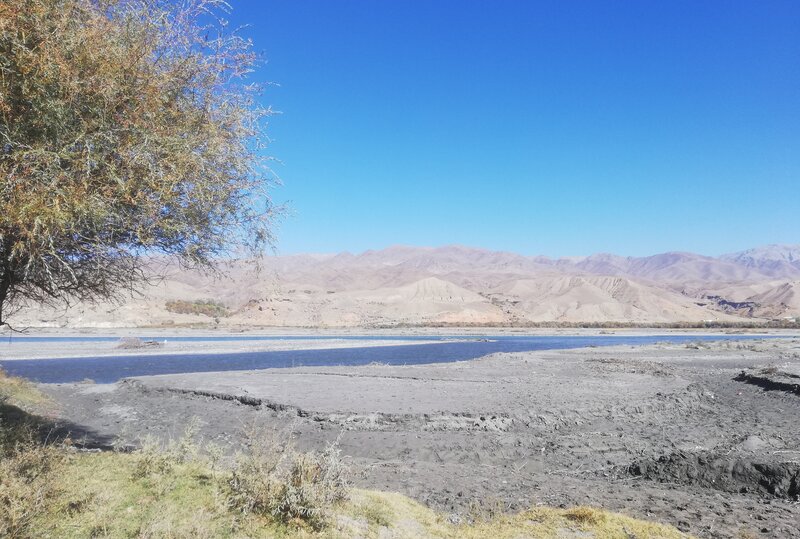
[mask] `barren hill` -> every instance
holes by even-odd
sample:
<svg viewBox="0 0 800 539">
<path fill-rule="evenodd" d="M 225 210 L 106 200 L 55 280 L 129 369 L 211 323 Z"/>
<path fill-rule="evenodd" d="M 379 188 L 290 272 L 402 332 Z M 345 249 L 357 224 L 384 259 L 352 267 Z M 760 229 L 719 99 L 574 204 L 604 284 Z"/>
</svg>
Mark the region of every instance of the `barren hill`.
<svg viewBox="0 0 800 539">
<path fill-rule="evenodd" d="M 356 254 L 309 254 L 267 257 L 257 272 L 253 264 L 241 261 L 230 264 L 227 278 L 218 280 L 192 272 L 174 271 L 157 286 L 148 289 L 144 297 L 133 298 L 123 304 L 78 305 L 66 310 L 28 307 L 16 316 L 18 325 L 43 326 L 105 327 L 186 324 L 346 327 L 461 324 L 494 325 L 545 323 L 625 323 L 646 324 L 788 320 L 800 315 L 800 246 L 773 245 L 714 258 L 690 253 L 674 252 L 639 258 L 605 254 L 557 259 L 457 246 L 435 248 L 398 246 Z"/>
<path fill-rule="evenodd" d="M 769 245 L 723 256 L 721 259 L 730 261 L 738 265 L 753 269 L 763 274 L 778 278 L 796 278 L 800 272 L 800 245 Z"/>
</svg>

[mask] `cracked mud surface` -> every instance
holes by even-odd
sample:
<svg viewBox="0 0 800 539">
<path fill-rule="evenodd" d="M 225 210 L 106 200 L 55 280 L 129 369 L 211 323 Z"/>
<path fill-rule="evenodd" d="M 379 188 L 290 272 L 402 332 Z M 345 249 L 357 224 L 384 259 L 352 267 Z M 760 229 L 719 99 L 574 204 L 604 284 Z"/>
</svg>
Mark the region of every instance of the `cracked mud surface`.
<svg viewBox="0 0 800 539">
<path fill-rule="evenodd" d="M 360 486 L 402 492 L 445 512 L 463 516 L 472 501 L 503 502 L 511 511 L 534 504 L 561 505 L 588 504 L 671 524 L 702 537 L 741 537 L 800 538 L 800 395 L 782 386 L 754 382 L 749 377 L 779 376 L 782 384 L 800 368 L 800 340 L 784 339 L 744 343 L 709 343 L 695 349 L 681 344 L 499 354 L 470 362 L 399 367 L 383 366 L 308 368 L 143 377 L 109 385 L 42 385 L 61 406 L 61 417 L 90 431 L 88 443 L 108 446 L 118 436 L 133 444 L 147 434 L 175 439 L 193 417 L 199 418 L 203 438 L 236 450 L 242 445 L 242 431 L 253 423 L 269 429 L 290 426 L 301 449 L 318 449 L 338 437 Z"/>
</svg>

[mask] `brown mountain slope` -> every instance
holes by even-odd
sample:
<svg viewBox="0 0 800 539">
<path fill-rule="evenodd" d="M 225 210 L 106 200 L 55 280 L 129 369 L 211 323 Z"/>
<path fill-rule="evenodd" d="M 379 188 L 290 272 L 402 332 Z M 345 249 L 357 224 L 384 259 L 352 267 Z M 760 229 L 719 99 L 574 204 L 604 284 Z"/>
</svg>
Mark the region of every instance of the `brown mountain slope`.
<svg viewBox="0 0 800 539">
<path fill-rule="evenodd" d="M 638 258 L 603 254 L 580 258 L 549 259 L 459 246 L 428 248 L 401 246 L 355 254 L 275 256 L 264 259 L 258 272 L 252 263 L 238 262 L 228 265 L 228 278 L 216 280 L 194 272 L 174 271 L 163 282 L 121 305 L 79 305 L 65 311 L 32 307 L 17 315 L 17 325 L 132 326 L 218 322 L 224 325 L 315 326 L 347 326 L 465 324 L 522 324 L 534 322 L 590 322 L 655 323 L 745 320 L 749 318 L 779 318 L 798 314 L 798 280 L 778 279 L 766 275 L 778 253 L 784 257 L 781 268 L 790 274 L 795 263 L 791 249 L 750 250 L 744 254 L 716 258 L 686 253 L 670 253 Z"/>
<path fill-rule="evenodd" d="M 775 318 L 780 317 L 796 317 L 800 316 L 800 281 L 791 281 L 778 284 L 770 289 L 754 295 L 747 299 L 759 305 L 758 314 L 762 316 Z"/>
<path fill-rule="evenodd" d="M 712 312 L 698 305 L 690 299 L 672 291 L 621 277 L 585 275 L 568 276 L 559 275 L 532 279 L 510 281 L 494 290 L 497 296 L 514 305 L 521 318 L 537 322 L 555 321 L 564 322 L 606 322 L 610 321 L 644 323 L 664 323 L 680 321 L 731 321 L 735 318 L 724 314 Z"/>
</svg>

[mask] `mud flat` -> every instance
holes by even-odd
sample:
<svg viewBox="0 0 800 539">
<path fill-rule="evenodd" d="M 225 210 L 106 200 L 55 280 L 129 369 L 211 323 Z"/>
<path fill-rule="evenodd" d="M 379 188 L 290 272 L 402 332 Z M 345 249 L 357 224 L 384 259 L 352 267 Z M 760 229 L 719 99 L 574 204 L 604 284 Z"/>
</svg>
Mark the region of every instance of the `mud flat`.
<svg viewBox="0 0 800 539">
<path fill-rule="evenodd" d="M 760 383 L 755 377 L 771 376 L 789 380 L 800 371 L 800 340 L 788 338 L 759 341 L 624 346 L 491 355 L 475 361 L 431 365 L 304 368 L 138 377 L 108 385 L 68 384 L 42 386 L 57 402 L 62 423 L 92 445 L 109 446 L 115 439 L 134 444 L 144 436 L 177 437 L 192 418 L 199 418 L 203 438 L 234 450 L 242 444 L 244 429 L 255 424 L 263 429 L 290 428 L 301 448 L 318 449 L 336 438 L 355 471 L 356 483 L 370 488 L 401 491 L 450 514 L 453 520 L 466 517 L 474 503 L 499 504 L 510 510 L 537 504 L 562 505 L 588 504 L 671 524 L 700 537 L 800 538 L 800 396 L 788 385 Z"/>
</svg>

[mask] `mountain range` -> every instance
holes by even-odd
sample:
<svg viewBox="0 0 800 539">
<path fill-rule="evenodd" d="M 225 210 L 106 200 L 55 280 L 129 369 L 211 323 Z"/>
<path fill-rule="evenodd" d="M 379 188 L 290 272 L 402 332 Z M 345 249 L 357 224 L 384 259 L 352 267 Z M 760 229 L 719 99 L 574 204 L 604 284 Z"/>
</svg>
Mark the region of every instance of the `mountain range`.
<svg viewBox="0 0 800 539">
<path fill-rule="evenodd" d="M 146 289 L 144 295 L 119 304 L 76 305 L 66 309 L 30 307 L 17 314 L 17 324 L 32 326 L 101 327 L 218 324 L 223 326 L 354 327 L 437 325 L 485 325 L 582 324 L 763 323 L 769 321 L 790 321 L 800 316 L 800 245 L 770 245 L 716 257 L 684 252 L 671 252 L 645 257 L 626 257 L 606 253 L 558 259 L 459 246 L 429 247 L 397 246 L 355 254 L 307 254 L 266 257 L 258 263 L 237 260 L 226 265 L 226 278 L 217 279 L 191 271 L 172 271 L 156 286 Z"/>
</svg>

